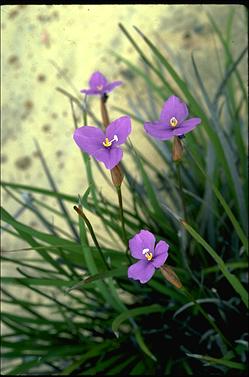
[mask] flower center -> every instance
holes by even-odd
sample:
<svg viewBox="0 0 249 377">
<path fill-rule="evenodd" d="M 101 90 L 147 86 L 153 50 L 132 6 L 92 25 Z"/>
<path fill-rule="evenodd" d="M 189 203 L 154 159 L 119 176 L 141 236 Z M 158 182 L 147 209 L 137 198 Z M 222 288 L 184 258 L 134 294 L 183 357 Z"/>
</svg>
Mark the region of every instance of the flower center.
<svg viewBox="0 0 249 377">
<path fill-rule="evenodd" d="M 97 88 L 98 90 L 102 90 L 103 89 L 103 85 L 98 85 Z"/>
<path fill-rule="evenodd" d="M 147 248 L 145 249 L 143 249 L 143 256 L 144 254 L 148 261 L 150 261 L 151 260 L 153 256 L 149 249 Z"/>
<path fill-rule="evenodd" d="M 111 146 L 114 141 L 118 141 L 118 139 L 117 135 L 114 135 L 113 139 L 109 141 L 110 140 L 106 137 L 104 142 L 102 143 L 106 148 Z"/>
<path fill-rule="evenodd" d="M 170 120 L 170 124 L 172 128 L 173 126 L 173 128 L 177 126 L 178 122 L 178 120 L 174 117 L 173 116 Z"/>
</svg>

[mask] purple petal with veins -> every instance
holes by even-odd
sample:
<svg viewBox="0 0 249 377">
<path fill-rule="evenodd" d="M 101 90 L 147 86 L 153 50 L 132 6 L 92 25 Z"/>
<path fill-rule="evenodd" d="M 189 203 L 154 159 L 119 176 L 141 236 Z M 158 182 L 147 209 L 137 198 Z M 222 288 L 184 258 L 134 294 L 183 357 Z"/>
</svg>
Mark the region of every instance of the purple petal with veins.
<svg viewBox="0 0 249 377">
<path fill-rule="evenodd" d="M 150 280 L 154 273 L 156 268 L 161 267 L 165 262 L 168 256 L 168 252 L 169 246 L 165 241 L 159 241 L 155 248 L 155 237 L 152 233 L 147 230 L 142 230 L 129 240 L 129 247 L 133 258 L 139 259 L 139 262 L 132 265 L 128 268 L 128 278 L 138 280 L 142 283 L 145 283 Z"/>
<path fill-rule="evenodd" d="M 193 130 L 197 125 L 201 123 L 201 118 L 196 118 L 186 119 L 188 116 L 188 109 L 186 104 L 179 98 L 173 95 L 169 97 L 167 101 L 164 103 L 163 108 L 161 112 L 159 121 L 145 122 L 144 125 L 145 131 L 151 136 L 157 139 L 162 140 L 166 140 L 170 139 L 175 136 L 181 137 L 185 134 Z"/>
<path fill-rule="evenodd" d="M 119 145 L 125 143 L 127 139 L 127 138 L 131 132 L 131 120 L 129 116 L 123 116 L 119 118 L 110 123 L 106 130 L 106 135 L 110 141 L 114 138 L 115 134 L 119 140 L 115 142 L 115 145 Z"/>
<path fill-rule="evenodd" d="M 83 93 L 87 95 L 99 95 L 103 96 L 105 94 L 110 92 L 115 88 L 123 84 L 122 81 L 116 81 L 108 83 L 108 82 L 105 76 L 98 71 L 95 71 L 91 76 L 89 82 L 89 88 L 80 90 L 81 93 Z"/>
<path fill-rule="evenodd" d="M 145 130 L 149 135 L 154 137 L 160 140 L 167 140 L 173 137 L 173 129 L 167 126 L 159 121 L 160 122 L 146 122 L 144 125 Z"/>
<path fill-rule="evenodd" d="M 104 75 L 103 75 L 98 71 L 97 71 L 93 73 L 89 81 L 89 85 L 91 89 L 96 89 L 100 90 L 105 86 L 107 85 L 107 80 Z"/>
<path fill-rule="evenodd" d="M 123 82 L 121 81 L 115 81 L 106 85 L 105 86 L 104 88 L 105 92 L 110 92 L 115 88 L 123 84 Z"/>
<path fill-rule="evenodd" d="M 168 252 L 169 246 L 166 242 L 161 240 L 161 241 L 158 242 L 155 249 L 154 258 L 152 259 L 152 263 L 154 267 L 158 268 L 162 266 L 165 262 L 168 256 Z"/>
<path fill-rule="evenodd" d="M 165 122 L 168 126 L 171 118 L 174 117 L 176 118 L 179 124 L 183 121 L 188 117 L 188 110 L 187 105 L 183 102 L 177 96 L 171 95 L 168 99 L 164 104 L 163 108 L 160 115 L 160 120 Z"/>
<path fill-rule="evenodd" d="M 74 133 L 73 137 L 77 145 L 85 152 L 91 155 L 99 149 L 103 147 L 102 143 L 105 137 L 105 135 L 103 131 L 98 128 L 94 127 L 87 126 L 83 126 L 76 129 Z"/>
<path fill-rule="evenodd" d="M 145 260 L 141 260 L 136 263 L 132 265 L 128 268 L 128 278 L 135 280 L 139 280 L 143 284 L 149 281 L 153 275 L 155 271 L 155 267 L 149 262 Z"/>
<path fill-rule="evenodd" d="M 201 123 L 201 119 L 199 118 L 190 118 L 182 123 L 179 128 L 176 127 L 173 131 L 174 136 L 176 136 L 180 135 L 185 134 L 191 131 L 198 125 Z"/>
<path fill-rule="evenodd" d="M 112 169 L 121 161 L 123 154 L 123 153 L 122 149 L 118 147 L 114 147 L 106 148 L 102 146 L 102 148 L 97 150 L 94 154 L 93 152 L 93 156 L 95 159 L 104 163 L 107 169 L 111 170 Z"/>
</svg>

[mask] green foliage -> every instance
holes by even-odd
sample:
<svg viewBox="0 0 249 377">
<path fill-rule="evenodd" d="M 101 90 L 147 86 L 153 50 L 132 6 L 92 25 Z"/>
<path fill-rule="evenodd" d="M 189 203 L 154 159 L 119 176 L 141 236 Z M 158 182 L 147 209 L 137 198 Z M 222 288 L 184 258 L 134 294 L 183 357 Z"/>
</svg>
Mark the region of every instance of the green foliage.
<svg viewBox="0 0 249 377">
<path fill-rule="evenodd" d="M 247 314 L 248 298 L 245 286 L 248 266 L 247 213 L 248 209 L 247 148 L 245 139 L 247 92 L 239 68 L 245 57 L 246 48 L 235 58 L 231 46 L 233 27 L 232 12 L 227 21 L 227 32 L 225 36 L 210 16 L 210 22 L 224 51 L 223 69 L 213 99 L 209 94 L 198 67 L 198 63 L 192 54 L 192 61 L 196 82 L 189 84 L 154 42 L 136 28 L 134 36 L 121 24 L 121 30 L 137 52 L 140 60 L 137 66 L 113 52 L 117 59 L 144 84 L 147 100 L 142 105 L 137 98 L 131 97 L 129 110 L 118 109 L 121 113 L 129 115 L 143 128 L 143 122 L 157 117 L 157 111 L 170 94 L 176 94 L 187 102 L 192 115 L 202 118 L 202 125 L 185 138 L 181 177 L 187 218 L 184 214 L 176 168 L 171 159 L 171 143 L 148 140 L 160 157 L 163 164 L 155 164 L 130 143 L 125 146 L 136 168 L 133 172 L 123 163 L 124 183 L 131 197 L 130 206 L 118 207 L 122 201 L 121 190 L 116 202 L 103 197 L 93 176 L 91 159 L 83 153 L 83 162 L 86 172 L 88 188 L 82 198 L 76 193 L 71 194 L 61 193 L 54 182 L 53 175 L 37 143 L 37 148 L 50 188 L 34 187 L 12 182 L 1 182 L 2 187 L 20 207 L 33 213 L 44 227 L 42 232 L 19 221 L 5 209 L 1 207 L 2 230 L 27 243 L 27 247 L 19 250 L 5 250 L 2 254 L 2 264 L 9 263 L 17 270 L 16 276 L 2 276 L 2 301 L 10 308 L 2 313 L 2 322 L 7 330 L 2 335 L 3 374 L 92 375 L 168 375 L 214 374 L 245 375 L 248 349 Z M 141 229 L 147 229 L 170 244 L 169 262 L 183 283 L 184 289 L 178 289 L 172 285 L 157 271 L 148 284 L 142 285 L 127 278 L 127 269 L 130 264 L 126 241 Z M 68 97 L 72 113 L 73 127 L 79 127 L 75 111 L 80 111 L 85 125 L 91 119 L 99 124 L 98 118 L 79 98 L 58 87 L 59 92 Z M 91 216 L 98 216 L 106 233 L 116 247 L 108 245 L 105 238 L 93 229 Z M 53 227 L 45 213 L 65 219 L 66 229 Z M 40 199 L 40 194 L 55 199 L 56 206 L 49 206 Z M 89 216 L 78 216 L 72 205 L 88 210 Z M 23 201 L 22 192 L 30 193 L 32 204 Z M 22 292 L 34 293 L 37 300 L 24 298 Z M 110 178 L 99 164 L 99 169 L 110 183 Z M 202 98 L 201 102 L 194 94 L 198 91 Z M 18 287 L 18 295 L 13 293 L 13 286 Z"/>
</svg>

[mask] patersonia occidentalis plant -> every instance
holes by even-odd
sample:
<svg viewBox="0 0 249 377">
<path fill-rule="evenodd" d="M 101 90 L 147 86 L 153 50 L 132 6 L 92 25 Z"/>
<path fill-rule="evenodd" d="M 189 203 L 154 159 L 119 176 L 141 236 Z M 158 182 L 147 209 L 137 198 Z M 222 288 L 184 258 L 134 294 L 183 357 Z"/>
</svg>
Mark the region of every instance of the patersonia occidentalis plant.
<svg viewBox="0 0 249 377">
<path fill-rule="evenodd" d="M 186 134 L 193 130 L 201 123 L 201 119 L 196 117 L 187 119 L 189 115 L 188 106 L 181 99 L 174 95 L 171 95 L 165 102 L 161 111 L 159 120 L 151 122 L 145 122 L 144 127 L 145 131 L 151 136 L 159 140 L 168 140 L 174 138 L 173 142 L 172 155 L 172 160 L 177 163 L 176 166 L 178 177 L 179 187 L 183 210 L 185 219 L 187 219 L 187 214 L 184 200 L 182 183 L 180 167 L 179 163 L 181 162 L 183 154 L 183 145 L 181 140 L 185 137 L 185 133 Z"/>
<path fill-rule="evenodd" d="M 100 96 L 100 105 L 102 121 L 104 131 L 99 128 L 86 126 L 86 125 L 75 130 L 74 135 L 74 139 L 78 146 L 85 152 L 97 160 L 103 162 L 106 168 L 111 171 L 112 181 L 117 190 L 122 228 L 124 242 L 126 246 L 126 252 L 128 253 L 127 237 L 126 236 L 124 220 L 122 195 L 121 190 L 121 186 L 123 179 L 123 175 L 121 167 L 119 163 L 123 156 L 123 152 L 120 146 L 125 143 L 131 131 L 131 119 L 127 116 L 123 116 L 111 122 L 110 122 L 106 104 L 108 99 L 108 95 L 113 89 L 122 84 L 121 81 L 108 82 L 105 76 L 98 71 L 96 71 L 91 76 L 89 82 L 89 89 L 82 89 L 81 92 L 87 95 L 95 95 Z"/>
<path fill-rule="evenodd" d="M 183 148 L 182 150 L 181 138 L 187 133 L 191 131 L 198 125 L 201 123 L 201 119 L 196 117 L 187 119 L 189 114 L 188 107 L 181 99 L 174 95 L 171 95 L 164 104 L 158 121 L 149 122 L 145 122 L 144 127 L 146 132 L 151 136 L 157 139 L 162 140 L 168 140 L 174 137 L 172 156 L 173 161 L 180 161 L 182 156 Z"/>
<path fill-rule="evenodd" d="M 139 260 L 139 261 L 132 265 L 128 269 L 128 277 L 131 279 L 138 280 L 143 284 L 148 282 L 152 277 L 156 269 L 161 267 L 165 262 L 168 256 L 168 252 L 169 246 L 166 242 L 161 240 L 155 246 L 155 236 L 150 231 L 146 230 L 142 230 L 133 237 L 133 238 L 129 240 L 129 246 L 131 253 L 132 257 Z"/>
<path fill-rule="evenodd" d="M 171 266 L 170 266 L 165 263 L 168 257 L 169 244 L 161 239 L 156 245 L 156 240 L 154 234 L 147 230 L 142 230 L 134 236 L 129 240 L 129 247 L 131 252 L 131 256 L 139 261 L 135 263 L 128 268 L 128 279 L 139 280 L 143 284 L 148 282 L 153 276 L 156 270 L 156 269 L 160 269 L 161 272 L 166 280 L 167 280 L 177 288 L 179 289 L 183 287 L 181 282 L 179 278 Z"/>
<path fill-rule="evenodd" d="M 76 143 L 80 148 L 82 150 L 93 157 L 97 160 L 103 162 L 106 168 L 110 170 L 114 168 L 121 160 L 123 155 L 123 152 L 120 146 L 125 143 L 131 131 L 131 119 L 127 116 L 123 116 L 110 123 L 104 132 L 99 128 L 91 126 L 86 126 L 80 127 L 76 129 L 73 136 Z"/>
<path fill-rule="evenodd" d="M 116 81 L 109 83 L 108 82 L 105 76 L 98 71 L 95 71 L 91 76 L 89 80 L 89 88 L 87 89 L 83 89 L 79 92 L 84 93 L 87 95 L 99 95 L 103 96 L 110 92 L 116 87 L 122 85 L 122 81 Z"/>
</svg>

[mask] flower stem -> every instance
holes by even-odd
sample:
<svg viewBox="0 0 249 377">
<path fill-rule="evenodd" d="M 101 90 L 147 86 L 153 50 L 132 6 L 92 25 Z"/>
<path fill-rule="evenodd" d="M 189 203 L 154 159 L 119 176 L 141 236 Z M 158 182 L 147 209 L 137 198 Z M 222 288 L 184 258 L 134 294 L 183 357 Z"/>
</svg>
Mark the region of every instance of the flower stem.
<svg viewBox="0 0 249 377">
<path fill-rule="evenodd" d="M 110 121 L 109 122 L 109 117 L 107 109 L 106 104 L 108 97 L 109 96 L 105 95 L 100 97 L 100 107 L 101 109 L 102 121 L 105 129 L 109 125 Z"/>
<path fill-rule="evenodd" d="M 180 161 L 176 163 L 176 167 L 177 171 L 178 180 L 180 195 L 181 198 L 183 211 L 184 215 L 184 218 L 187 222 L 187 213 L 186 209 L 184 196 L 183 189 L 182 181 L 181 170 Z"/>
<path fill-rule="evenodd" d="M 123 204 L 122 197 L 121 186 L 116 186 L 116 190 L 117 190 L 120 213 L 121 225 L 122 226 L 123 240 L 126 246 L 126 255 L 129 261 L 130 263 L 131 261 L 128 252 L 129 250 L 127 236 L 125 228 L 124 214 L 123 209 Z"/>
<path fill-rule="evenodd" d="M 187 222 L 187 215 L 184 197 L 183 190 L 182 179 L 181 174 L 180 161 L 177 161 L 176 163 L 176 167 L 178 179 L 179 191 L 181 199 L 184 216 Z M 194 276 L 192 274 L 190 267 L 188 263 L 186 252 L 186 246 L 183 246 L 182 249 L 182 254 L 183 262 L 185 266 L 194 279 L 195 280 Z M 187 244 L 188 237 L 185 231 L 186 242 Z"/>
<path fill-rule="evenodd" d="M 110 270 L 110 268 L 106 261 L 102 251 L 98 242 L 94 231 L 92 226 L 90 222 L 83 211 L 82 210 L 82 209 L 76 206 L 73 206 L 74 210 L 82 217 L 85 223 L 88 228 L 94 243 L 105 265 L 108 270 Z"/>
</svg>

